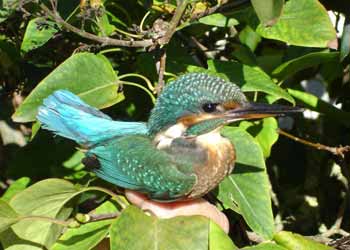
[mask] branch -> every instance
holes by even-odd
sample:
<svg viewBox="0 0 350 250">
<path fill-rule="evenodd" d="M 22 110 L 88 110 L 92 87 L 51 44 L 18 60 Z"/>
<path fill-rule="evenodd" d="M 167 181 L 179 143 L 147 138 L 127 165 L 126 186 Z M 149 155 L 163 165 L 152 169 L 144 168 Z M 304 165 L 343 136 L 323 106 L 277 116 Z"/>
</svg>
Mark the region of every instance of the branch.
<svg viewBox="0 0 350 250">
<path fill-rule="evenodd" d="M 55 11 L 50 10 L 45 4 L 40 4 L 41 9 L 52 18 L 53 18 L 55 22 L 63 27 L 68 30 L 84 38 L 98 42 L 104 45 L 109 45 L 127 47 L 149 47 L 153 45 L 154 45 L 154 41 L 152 39 L 140 40 L 142 41 L 124 40 L 116 39 L 108 37 L 101 37 L 77 28 L 74 26 L 68 23 Z"/>
<path fill-rule="evenodd" d="M 318 143 L 314 143 L 301 138 L 297 137 L 286 132 L 280 129 L 276 129 L 278 133 L 287 137 L 295 141 L 302 143 L 302 144 L 310 146 L 320 150 L 328 151 L 337 156 L 339 156 L 342 158 L 344 158 L 344 153 L 349 152 L 350 150 L 350 146 L 347 145 L 347 146 L 332 147 Z"/>
<path fill-rule="evenodd" d="M 80 213 L 76 214 L 75 218 L 79 223 L 83 223 L 84 224 L 99 221 L 104 220 L 113 219 L 119 216 L 120 214 L 120 212 L 115 212 L 115 213 L 97 214 L 82 214 Z"/>
<path fill-rule="evenodd" d="M 159 45 L 164 45 L 168 43 L 175 32 L 179 22 L 186 8 L 189 1 L 190 0 L 182 0 L 181 2 L 176 9 L 174 15 L 171 20 L 169 24 L 169 28 L 163 37 L 161 37 L 158 41 Z"/>
<path fill-rule="evenodd" d="M 164 75 L 166 64 L 166 51 L 162 49 L 161 50 L 161 54 L 158 62 L 156 63 L 159 64 L 158 71 L 158 83 L 156 87 L 156 92 L 158 96 L 161 92 L 164 86 Z"/>
</svg>

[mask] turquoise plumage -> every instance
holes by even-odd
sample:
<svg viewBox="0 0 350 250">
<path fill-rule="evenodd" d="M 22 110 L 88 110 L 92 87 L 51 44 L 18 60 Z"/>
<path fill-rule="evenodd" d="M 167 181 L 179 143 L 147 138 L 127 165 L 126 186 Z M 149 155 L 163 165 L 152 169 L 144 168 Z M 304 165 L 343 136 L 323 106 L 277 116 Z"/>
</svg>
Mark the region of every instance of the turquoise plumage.
<svg viewBox="0 0 350 250">
<path fill-rule="evenodd" d="M 66 90 L 58 90 L 44 100 L 43 104 L 39 109 L 37 117 L 42 124 L 43 128 L 50 130 L 59 135 L 73 140 L 88 148 L 84 164 L 94 165 L 96 175 L 105 180 L 124 188 L 138 191 L 148 194 L 150 198 L 163 201 L 182 199 L 194 199 L 204 195 L 215 187 L 226 175 L 230 174 L 234 166 L 235 154 L 234 147 L 229 140 L 220 135 L 219 130 L 222 126 L 238 120 L 279 115 L 288 112 L 295 112 L 301 110 L 291 107 L 256 105 L 250 104 L 237 86 L 220 78 L 202 73 L 192 73 L 180 77 L 175 81 L 167 85 L 159 97 L 147 123 L 114 121 L 108 116 L 85 103 L 77 96 Z"/>
</svg>

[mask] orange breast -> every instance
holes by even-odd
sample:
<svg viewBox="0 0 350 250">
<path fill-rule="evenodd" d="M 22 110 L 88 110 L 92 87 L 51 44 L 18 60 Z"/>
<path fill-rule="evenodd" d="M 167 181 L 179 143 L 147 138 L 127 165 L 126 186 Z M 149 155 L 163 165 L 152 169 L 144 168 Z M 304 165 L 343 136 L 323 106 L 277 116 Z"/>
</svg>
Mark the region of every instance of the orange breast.
<svg viewBox="0 0 350 250">
<path fill-rule="evenodd" d="M 213 189 L 228 175 L 232 172 L 234 166 L 235 156 L 235 152 L 234 147 L 229 140 L 221 136 L 218 131 L 214 131 L 204 135 L 199 136 L 196 140 L 198 144 L 207 149 L 208 155 L 208 160 L 201 165 L 195 166 L 195 172 L 197 177 L 197 181 L 192 191 L 189 195 L 189 198 L 196 198 L 200 197 L 204 195 Z"/>
</svg>

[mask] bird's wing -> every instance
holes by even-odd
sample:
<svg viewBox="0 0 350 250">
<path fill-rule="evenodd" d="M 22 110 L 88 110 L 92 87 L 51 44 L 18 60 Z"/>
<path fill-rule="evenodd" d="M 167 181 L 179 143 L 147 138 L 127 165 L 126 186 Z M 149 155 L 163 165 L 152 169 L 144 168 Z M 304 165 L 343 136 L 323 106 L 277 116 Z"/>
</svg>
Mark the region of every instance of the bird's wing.
<svg viewBox="0 0 350 250">
<path fill-rule="evenodd" d="M 194 174 L 192 164 L 177 160 L 166 152 L 158 149 L 154 146 L 149 137 L 135 135 L 117 138 L 96 147 L 88 152 L 88 156 L 96 157 L 99 162 L 99 167 L 95 171 L 99 177 L 118 186 L 133 190 L 137 190 L 148 194 L 152 199 L 161 200 L 175 200 L 181 198 L 190 192 L 196 181 L 196 177 Z"/>
</svg>

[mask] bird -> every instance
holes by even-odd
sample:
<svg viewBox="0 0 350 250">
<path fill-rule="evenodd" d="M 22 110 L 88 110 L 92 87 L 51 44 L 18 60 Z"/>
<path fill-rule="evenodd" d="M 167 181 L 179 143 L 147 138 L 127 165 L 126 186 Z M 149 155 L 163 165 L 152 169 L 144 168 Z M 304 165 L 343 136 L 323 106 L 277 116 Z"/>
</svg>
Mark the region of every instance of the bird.
<svg viewBox="0 0 350 250">
<path fill-rule="evenodd" d="M 81 161 L 87 166 L 92 167 L 96 175 L 100 178 L 119 187 L 139 192 L 147 195 L 149 199 L 161 202 L 167 202 L 198 199 L 212 190 L 228 175 L 232 173 L 236 158 L 235 147 L 231 141 L 220 133 L 221 128 L 238 121 L 284 115 L 290 113 L 300 112 L 300 108 L 291 106 L 249 102 L 245 95 L 237 85 L 216 75 L 204 73 L 187 73 L 166 85 L 159 96 L 147 122 L 139 122 L 117 121 L 84 102 L 76 95 L 67 90 L 57 90 L 45 99 L 38 110 L 37 118 L 44 129 L 51 131 L 55 134 L 73 140 L 86 149 L 85 158 Z"/>
</svg>

